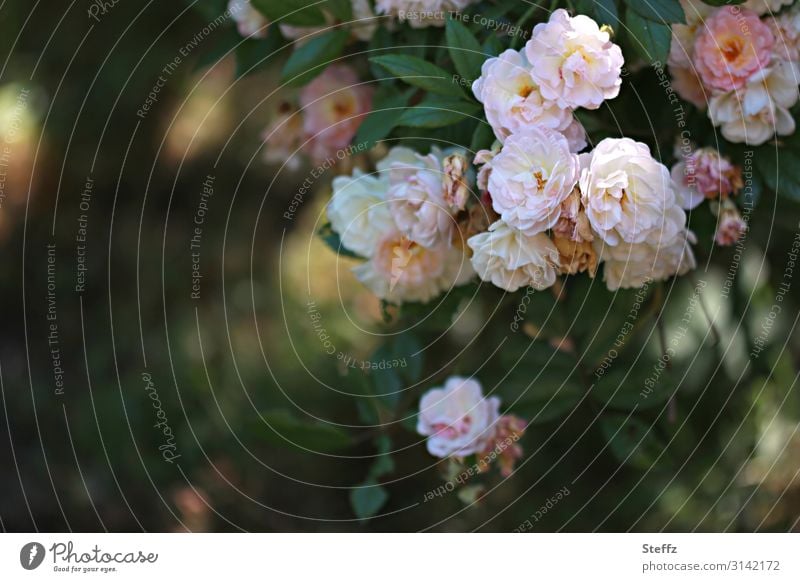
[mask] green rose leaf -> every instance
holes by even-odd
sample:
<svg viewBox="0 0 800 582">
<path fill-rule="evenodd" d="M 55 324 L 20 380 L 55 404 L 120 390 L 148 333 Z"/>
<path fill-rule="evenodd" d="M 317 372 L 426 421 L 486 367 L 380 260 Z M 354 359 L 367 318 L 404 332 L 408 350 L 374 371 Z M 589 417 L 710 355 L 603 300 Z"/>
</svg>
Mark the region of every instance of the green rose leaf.
<svg viewBox="0 0 800 582">
<path fill-rule="evenodd" d="M 649 460 L 656 457 L 661 445 L 653 430 L 649 425 L 635 417 L 618 414 L 602 417 L 600 424 L 602 432 L 609 444 L 610 452 L 621 462 L 642 466 L 648 464 Z"/>
<path fill-rule="evenodd" d="M 643 17 L 629 9 L 626 16 L 626 23 L 629 29 L 629 43 L 642 57 L 651 62 L 665 63 L 669 54 L 671 38 L 671 28 L 667 25 L 654 22 Z"/>
<path fill-rule="evenodd" d="M 449 49 L 450 55 L 460 76 L 471 85 L 473 81 L 480 76 L 483 63 L 487 58 L 479 42 L 473 34 L 460 21 L 450 18 L 446 24 L 446 38 Z"/>
<path fill-rule="evenodd" d="M 644 18 L 654 22 L 662 24 L 671 23 L 686 23 L 686 17 L 683 8 L 678 0 L 627 0 L 628 9 L 635 12 Z"/>
<path fill-rule="evenodd" d="M 346 22 L 351 21 L 353 14 L 351 0 L 328 0 L 325 8 L 331 12 L 339 21 Z"/>
<path fill-rule="evenodd" d="M 373 482 L 368 481 L 362 485 L 352 490 L 350 494 L 350 500 L 351 506 L 356 516 L 361 519 L 369 519 L 379 512 L 388 500 L 389 494 L 385 488 Z"/>
<path fill-rule="evenodd" d="M 323 226 L 317 233 L 326 245 L 339 255 L 349 258 L 361 259 L 361 257 L 347 249 L 342 244 L 339 234 L 334 231 L 329 223 Z"/>
<path fill-rule="evenodd" d="M 398 125 L 412 127 L 433 129 L 449 126 L 460 122 L 478 112 L 480 108 L 476 103 L 463 100 L 443 98 L 432 94 L 415 106 L 406 110 L 400 118 Z"/>
<path fill-rule="evenodd" d="M 408 55 L 396 54 L 391 54 L 371 58 L 370 61 L 381 66 L 408 84 L 421 88 L 429 92 L 458 97 L 463 97 L 464 93 L 460 86 L 453 81 L 453 75 L 441 68 L 420 58 Z"/>
<path fill-rule="evenodd" d="M 335 29 L 315 37 L 300 47 L 296 48 L 286 63 L 282 72 L 281 80 L 292 86 L 301 86 L 306 84 L 321 73 L 331 62 L 340 56 L 349 37 L 348 31 L 341 29 Z"/>
<path fill-rule="evenodd" d="M 274 444 L 287 447 L 295 447 L 324 452 L 338 450 L 350 446 L 352 441 L 347 433 L 335 426 L 318 422 L 309 422 L 300 420 L 287 411 L 283 410 L 273 410 L 261 414 L 265 422 L 259 425 L 265 430 L 263 434 L 268 441 Z"/>
<path fill-rule="evenodd" d="M 378 142 L 387 137 L 398 124 L 415 89 L 410 88 L 405 91 L 400 91 L 394 86 L 382 85 L 375 94 L 372 110 L 364 119 L 359 128 L 354 141 L 355 144 L 363 144 L 366 149 L 371 149 Z"/>
<path fill-rule="evenodd" d="M 794 136 L 785 147 L 765 146 L 754 150 L 754 162 L 766 186 L 778 194 L 796 201 L 800 201 L 800 153 L 797 152 L 797 148 L 800 143 L 800 139 Z"/>
</svg>

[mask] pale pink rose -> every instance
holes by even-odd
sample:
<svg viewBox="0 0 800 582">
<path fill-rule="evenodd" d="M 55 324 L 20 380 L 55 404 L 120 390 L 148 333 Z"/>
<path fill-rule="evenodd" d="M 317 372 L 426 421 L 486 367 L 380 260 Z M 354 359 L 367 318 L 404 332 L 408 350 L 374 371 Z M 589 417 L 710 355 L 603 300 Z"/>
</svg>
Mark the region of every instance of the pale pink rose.
<svg viewBox="0 0 800 582">
<path fill-rule="evenodd" d="M 693 209 L 705 199 L 726 198 L 734 194 L 743 187 L 742 169 L 731 163 L 729 159 L 723 156 L 714 148 L 701 148 L 694 151 L 673 167 L 671 174 L 676 186 L 676 195 L 680 206 L 685 209 Z"/>
<path fill-rule="evenodd" d="M 714 239 L 717 245 L 722 246 L 731 246 L 736 244 L 745 234 L 747 230 L 747 224 L 742 217 L 734 204 L 728 203 L 721 208 L 717 228 Z"/>
<path fill-rule="evenodd" d="M 530 64 L 524 54 L 509 48 L 498 57 L 486 60 L 483 65 L 481 77 L 474 82 L 473 91 L 477 99 L 483 104 L 487 118 L 497 138 L 502 141 L 510 135 L 533 125 L 538 125 L 561 131 L 565 130 L 573 120 L 572 110 L 560 107 L 555 101 L 544 99 L 531 75 Z"/>
<path fill-rule="evenodd" d="M 693 61 L 704 85 L 716 91 L 730 91 L 744 86 L 752 75 L 769 65 L 775 40 L 772 32 L 768 26 L 760 20 L 756 14 L 748 10 L 735 7 L 728 6 L 718 9 L 707 20 L 695 43 Z"/>
<path fill-rule="evenodd" d="M 690 245 L 696 243 L 696 238 L 692 232 L 683 230 L 670 239 L 663 239 L 654 244 L 646 242 L 633 244 L 623 243 L 613 246 L 604 243 L 597 238 L 594 243 L 596 251 L 604 265 L 603 278 L 610 291 L 628 288 L 639 288 L 650 282 L 665 280 L 673 276 L 685 274 L 696 267 L 696 261 Z"/>
<path fill-rule="evenodd" d="M 268 22 L 264 16 L 250 4 L 250 0 L 229 0 L 228 5 L 228 10 L 237 26 L 237 29 L 240 35 L 246 38 L 250 37 L 255 38 L 266 38 L 268 30 Z"/>
<path fill-rule="evenodd" d="M 456 286 L 462 285 L 469 281 L 475 273 L 461 246 L 441 244 L 432 248 L 426 248 L 410 240 L 398 230 L 393 229 L 382 234 L 369 260 L 353 268 L 355 276 L 379 298 L 395 304 L 410 302 L 420 302 L 425 303 Z"/>
<path fill-rule="evenodd" d="M 376 0 L 375 5 L 377 14 L 385 14 L 409 24 L 413 28 L 423 28 L 433 26 L 440 27 L 444 25 L 450 12 L 458 12 L 477 2 L 479 0 Z"/>
<path fill-rule="evenodd" d="M 743 89 L 714 96 L 710 101 L 708 115 L 714 125 L 720 127 L 723 136 L 728 140 L 735 143 L 745 143 L 756 146 L 761 145 L 776 135 L 784 136 L 793 134 L 796 126 L 794 118 L 789 110 L 798 102 L 798 82 L 800 71 L 797 64 L 787 61 L 777 61 L 769 67 L 759 71 L 750 78 Z"/>
<path fill-rule="evenodd" d="M 303 158 L 299 153 L 303 140 L 303 116 L 290 105 L 285 104 L 270 125 L 263 131 L 261 136 L 264 143 L 264 150 L 263 157 L 264 161 L 270 164 L 281 164 L 290 171 L 295 171 L 300 167 Z"/>
<path fill-rule="evenodd" d="M 595 21 L 583 14 L 571 18 L 565 9 L 559 9 L 553 12 L 548 22 L 537 24 L 525 49 L 527 57 L 532 66 L 531 73 L 545 99 L 554 100 L 563 108 L 578 108 L 597 109 L 605 100 L 614 98 L 619 94 L 622 68 L 624 61 L 620 47 L 611 41 L 608 32 L 601 30 Z"/>
<path fill-rule="evenodd" d="M 537 234 L 553 227 L 561 217 L 561 205 L 576 185 L 580 169 L 578 157 L 571 153 L 567 139 L 561 134 L 553 130 L 534 126 L 507 138 L 502 150 L 491 162 L 492 169 L 488 184 L 494 209 L 510 227 L 519 229 L 530 235 Z"/>
<path fill-rule="evenodd" d="M 772 29 L 776 42 L 774 49 L 777 57 L 784 60 L 796 62 L 800 62 L 800 3 L 791 9 L 786 11 L 775 17 L 765 19 Z"/>
<path fill-rule="evenodd" d="M 306 149 L 314 160 L 323 161 L 331 158 L 336 159 L 338 152 L 346 148 L 350 144 L 366 114 L 371 110 L 373 88 L 361 84 L 355 72 L 349 66 L 336 64 L 329 67 L 301 91 L 300 98 L 304 120 L 304 132 L 307 140 Z"/>
<path fill-rule="evenodd" d="M 705 110 L 707 106 L 707 102 L 710 97 L 702 82 L 693 66 L 682 67 L 669 65 L 668 69 L 671 77 L 671 86 L 680 97 L 701 110 Z"/>
<path fill-rule="evenodd" d="M 673 182 L 669 172 L 665 166 L 653 158 L 647 145 L 628 138 L 605 138 L 589 154 L 581 154 L 582 167 L 580 181 L 581 199 L 593 231 L 608 245 L 649 242 L 658 246 L 660 240 L 672 240 L 686 224 L 686 215 L 676 202 Z"/>
<path fill-rule="evenodd" d="M 473 251 L 472 262 L 475 271 L 481 279 L 509 292 L 514 292 L 523 287 L 530 286 L 539 291 L 550 287 L 555 283 L 560 257 L 558 250 L 548 236 L 543 233 L 529 235 L 509 226 L 501 220 L 491 225 L 488 231 L 472 237 L 466 242 Z"/>
<path fill-rule="evenodd" d="M 442 387 L 433 389 L 425 393 L 421 399 L 416 432 L 427 437 L 427 448 L 430 454 L 439 458 L 456 457 L 463 457 L 483 451 L 494 436 L 499 416 L 500 399 L 496 396 L 484 398 L 481 385 L 476 379 L 451 376 Z"/>
<path fill-rule="evenodd" d="M 424 247 L 433 247 L 441 244 L 450 245 L 455 224 L 450 203 L 447 198 L 446 185 L 447 179 L 444 164 L 447 155 L 436 147 L 425 157 L 405 147 L 395 147 L 378 165 L 379 170 L 388 172 L 390 185 L 387 197 L 398 228 L 406 236 L 412 241 Z"/>
</svg>

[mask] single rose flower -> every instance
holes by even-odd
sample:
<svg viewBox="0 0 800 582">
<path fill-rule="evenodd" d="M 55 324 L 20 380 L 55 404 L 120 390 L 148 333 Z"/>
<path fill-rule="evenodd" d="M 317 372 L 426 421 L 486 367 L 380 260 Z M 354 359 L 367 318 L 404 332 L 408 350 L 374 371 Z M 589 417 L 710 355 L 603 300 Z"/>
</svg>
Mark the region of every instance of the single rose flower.
<svg viewBox="0 0 800 582">
<path fill-rule="evenodd" d="M 567 139 L 561 134 L 553 130 L 541 127 L 531 127 L 522 132 L 511 135 L 506 141 L 501 151 L 491 160 L 491 174 L 488 181 L 488 189 L 491 194 L 494 209 L 510 227 L 519 229 L 530 235 L 537 234 L 553 227 L 561 216 L 561 204 L 569 195 L 577 183 L 580 167 L 577 155 L 571 153 Z"/>
<path fill-rule="evenodd" d="M 581 154 L 582 170 L 579 185 L 586 214 L 594 232 L 608 245 L 649 242 L 656 245 L 659 240 L 669 240 L 675 237 L 685 224 L 686 218 L 684 211 L 677 205 L 673 183 L 669 172 L 665 166 L 653 158 L 647 145 L 627 138 L 608 138 L 601 141 L 590 154 Z"/>
<path fill-rule="evenodd" d="M 336 159 L 338 153 L 350 144 L 365 116 L 371 110 L 373 89 L 361 84 L 354 70 L 345 65 L 336 64 L 329 67 L 302 90 L 300 96 L 304 122 L 304 131 L 307 141 L 306 148 L 314 161 L 324 161 L 330 158 Z"/>
<path fill-rule="evenodd" d="M 558 250 L 546 234 L 527 235 L 520 231 L 511 227 L 501 220 L 492 224 L 488 231 L 474 236 L 466 242 L 473 251 L 472 265 L 481 279 L 509 292 L 513 292 L 525 286 L 531 286 L 535 289 L 542 290 L 552 286 L 555 282 L 560 259 Z"/>
<path fill-rule="evenodd" d="M 421 397 L 417 431 L 420 435 L 427 437 L 427 448 L 430 454 L 439 458 L 462 457 L 483 451 L 494 436 L 499 415 L 500 401 L 498 397 L 484 398 L 481 385 L 476 379 L 451 376 L 445 383 L 443 387 L 430 390 Z"/>
<path fill-rule="evenodd" d="M 748 10 L 737 7 L 726 6 L 719 9 L 706 19 L 704 27 L 698 36 L 694 47 L 693 62 L 705 86 L 717 91 L 729 91 L 743 87 L 751 76 L 769 65 L 775 40 L 771 30 L 756 14 Z"/>
<path fill-rule="evenodd" d="M 531 75 L 540 88 L 540 92 L 545 99 L 554 100 L 563 108 L 578 108 L 597 109 L 605 100 L 614 98 L 620 93 L 622 68 L 624 61 L 620 47 L 611 41 L 609 33 L 601 29 L 595 21 L 583 14 L 571 18 L 565 9 L 558 9 L 553 12 L 548 22 L 537 24 L 524 50 L 531 65 Z"/>
<path fill-rule="evenodd" d="M 486 60 L 483 65 L 481 77 L 474 82 L 473 89 L 476 98 L 483 104 L 487 118 L 497 138 L 503 141 L 511 134 L 532 126 L 537 125 L 560 131 L 564 131 L 572 123 L 573 115 L 570 109 L 562 108 L 553 100 L 546 99 L 541 95 L 538 85 L 532 78 L 530 65 L 524 53 L 509 49 L 497 57 Z"/>
</svg>

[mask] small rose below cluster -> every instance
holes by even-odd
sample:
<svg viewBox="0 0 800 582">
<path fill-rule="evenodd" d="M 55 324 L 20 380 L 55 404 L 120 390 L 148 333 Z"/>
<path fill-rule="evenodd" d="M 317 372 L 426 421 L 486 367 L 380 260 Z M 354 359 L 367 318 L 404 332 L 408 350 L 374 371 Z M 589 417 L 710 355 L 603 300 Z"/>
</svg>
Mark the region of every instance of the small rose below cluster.
<svg viewBox="0 0 800 582">
<path fill-rule="evenodd" d="M 473 378 L 451 377 L 445 383 L 443 387 L 431 389 L 421 399 L 416 432 L 427 438 L 427 449 L 431 455 L 441 458 L 462 458 L 477 454 L 478 471 L 486 471 L 492 461 L 497 460 L 502 476 L 510 477 L 516 462 L 524 453 L 518 442 L 527 427 L 522 419 L 512 415 L 500 415 L 500 399 L 496 396 L 484 398 L 481 384 Z"/>
</svg>

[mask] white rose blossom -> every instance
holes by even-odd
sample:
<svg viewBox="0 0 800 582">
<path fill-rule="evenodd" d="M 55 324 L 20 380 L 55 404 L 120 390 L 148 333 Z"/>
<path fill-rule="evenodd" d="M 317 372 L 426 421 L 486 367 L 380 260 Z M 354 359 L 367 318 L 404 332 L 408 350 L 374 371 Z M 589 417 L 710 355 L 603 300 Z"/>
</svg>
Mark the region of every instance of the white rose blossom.
<svg viewBox="0 0 800 582">
<path fill-rule="evenodd" d="M 333 196 L 328 205 L 327 212 L 333 230 L 338 233 L 344 247 L 365 258 L 372 257 L 378 248 L 378 242 L 383 235 L 395 228 L 389 205 L 385 198 L 389 185 L 387 175 L 377 176 L 363 174 L 360 170 L 355 170 L 353 176 L 338 176 L 333 181 Z"/>
<path fill-rule="evenodd" d="M 742 5 L 741 3 L 740 8 L 748 9 L 760 15 L 763 15 L 769 12 L 776 13 L 783 7 L 791 4 L 795 0 L 747 0 Z"/>
<path fill-rule="evenodd" d="M 597 253 L 604 266 L 603 277 L 609 290 L 615 291 L 621 288 L 639 288 L 652 281 L 662 281 L 676 275 L 683 275 L 696 267 L 696 261 L 690 245 L 696 242 L 695 234 L 683 229 L 678 235 L 665 243 L 654 244 L 644 243 L 631 244 L 627 243 L 611 246 L 596 239 L 594 244 Z"/>
<path fill-rule="evenodd" d="M 491 194 L 493 208 L 509 226 L 519 229 L 529 234 L 537 234 L 554 226 L 560 217 L 562 203 L 572 191 L 578 180 L 580 167 L 577 155 L 571 153 L 567 139 L 556 131 L 540 127 L 531 127 L 522 132 L 511 135 L 506 141 L 501 151 L 491 161 L 491 173 L 488 179 L 488 189 Z"/>
<path fill-rule="evenodd" d="M 606 100 L 616 98 L 621 86 L 621 75 L 624 59 L 620 47 L 612 42 L 608 32 L 601 30 L 595 21 L 583 14 L 571 18 L 565 9 L 558 9 L 553 12 L 548 22 L 537 24 L 524 50 L 532 67 L 531 73 L 544 98 L 557 101 L 561 107 L 596 109 Z"/>
<path fill-rule="evenodd" d="M 473 249 L 472 264 L 481 279 L 509 292 L 514 292 L 521 288 L 529 285 L 538 290 L 546 289 L 555 283 L 560 256 L 558 250 L 546 234 L 527 235 L 500 220 L 491 225 L 488 231 L 471 237 L 466 243 Z"/>
<path fill-rule="evenodd" d="M 772 30 L 776 41 L 774 48 L 777 57 L 787 61 L 800 62 L 800 4 L 796 4 L 792 9 L 788 10 L 773 18 L 767 18 L 766 21 Z"/>
<path fill-rule="evenodd" d="M 388 171 L 390 186 L 387 196 L 397 225 L 400 231 L 414 242 L 425 247 L 431 247 L 441 244 L 450 244 L 455 224 L 446 193 L 446 173 L 444 163 L 448 155 L 434 146 L 430 154 L 423 156 L 405 147 L 395 147 L 378 165 L 379 170 Z"/>
<path fill-rule="evenodd" d="M 495 58 L 490 58 L 484 62 L 481 77 L 475 81 L 472 88 L 476 97 L 483 105 L 488 120 L 497 138 L 502 141 L 510 135 L 533 125 L 539 125 L 563 132 L 573 121 L 572 110 L 560 107 L 554 100 L 543 99 L 538 86 L 532 77 L 530 65 L 524 53 L 512 49 L 508 49 Z"/>
<path fill-rule="evenodd" d="M 647 145 L 627 138 L 608 138 L 601 141 L 591 153 L 581 155 L 582 169 L 579 184 L 587 217 L 593 229 L 606 244 L 614 246 L 623 243 L 643 243 L 657 244 L 661 240 L 672 240 L 685 225 L 686 215 L 677 203 L 672 180 L 669 172 L 665 166 L 653 158 Z"/>
<path fill-rule="evenodd" d="M 754 74 L 743 89 L 726 93 L 712 97 L 709 106 L 709 116 L 715 126 L 719 126 L 724 137 L 733 143 L 744 143 L 755 146 L 763 144 L 776 134 L 783 136 L 792 134 L 795 130 L 795 121 L 789 110 L 798 102 L 798 80 L 800 80 L 800 68 L 797 63 L 786 61 L 778 61 Z"/>
<path fill-rule="evenodd" d="M 377 14 L 385 14 L 406 22 L 413 28 L 423 28 L 433 26 L 444 26 L 449 13 L 461 11 L 479 0 L 376 0 L 375 6 Z"/>
<path fill-rule="evenodd" d="M 472 378 L 450 377 L 441 388 L 431 389 L 422 396 L 418 418 L 417 431 L 421 436 L 427 436 L 427 448 L 430 454 L 440 458 L 453 457 L 463 457 L 484 451 L 495 434 L 497 421 L 500 417 L 499 409 L 500 401 L 496 396 L 484 398 L 480 382 Z"/>
</svg>

